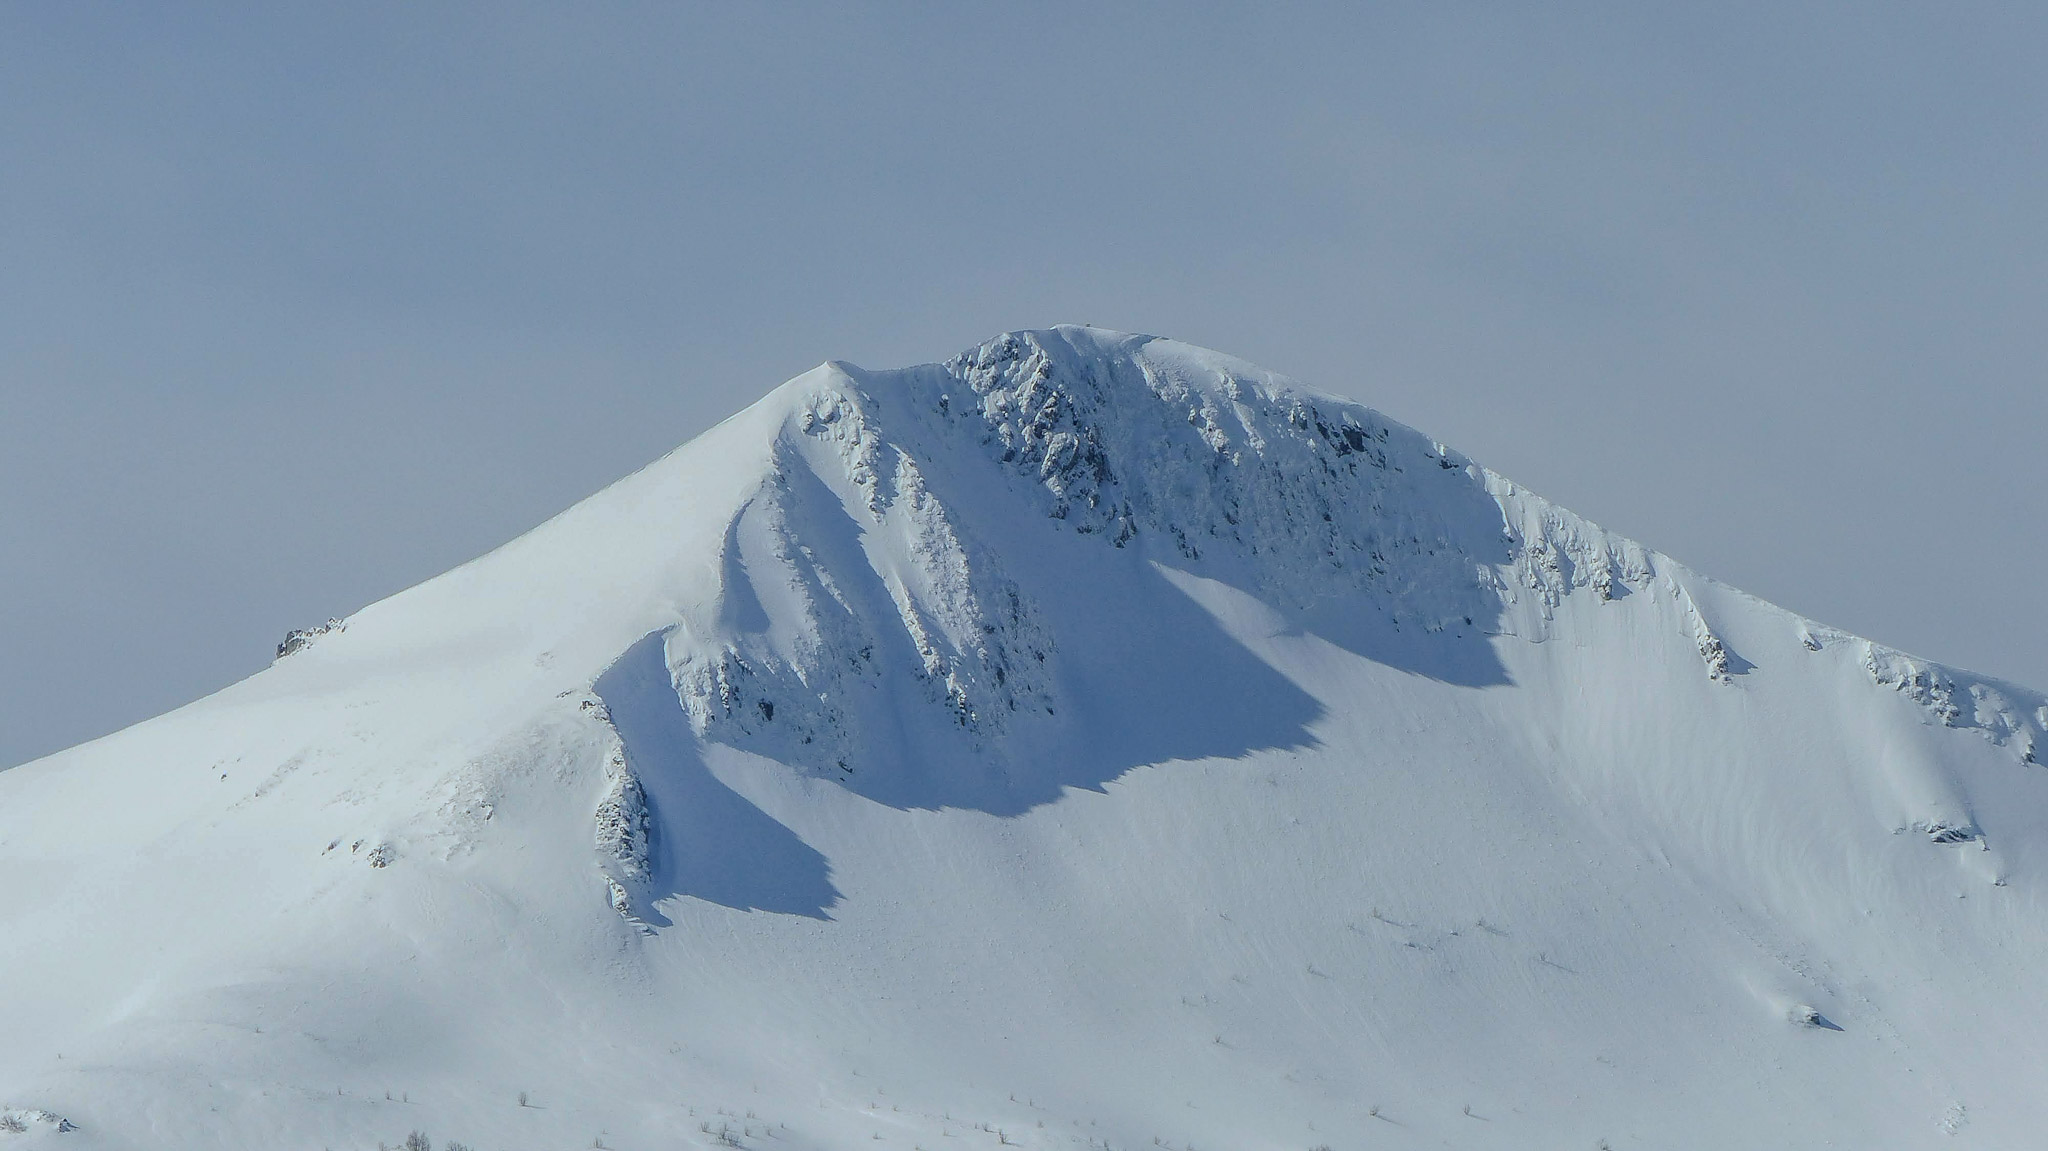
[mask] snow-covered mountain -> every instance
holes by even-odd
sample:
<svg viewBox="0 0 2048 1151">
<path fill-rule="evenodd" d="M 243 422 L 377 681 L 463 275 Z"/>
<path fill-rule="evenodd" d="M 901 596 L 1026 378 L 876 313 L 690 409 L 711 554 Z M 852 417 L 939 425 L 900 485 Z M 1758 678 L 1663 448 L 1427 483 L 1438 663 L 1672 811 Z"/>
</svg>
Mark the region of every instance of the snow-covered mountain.
<svg viewBox="0 0 2048 1151">
<path fill-rule="evenodd" d="M 677 451 L 488 556 L 286 643 L 274 667 L 177 712 L 0 776 L 0 1147 L 369 1147 L 419 1129 L 478 1148 L 1319 1148 L 2023 1147 L 2047 1132 L 2048 705 L 2039 694 L 1930 664 L 1763 604 L 1546 502 L 1411 429 L 1225 356 L 1162 340 L 1065 327 L 1003 336 L 947 363 L 881 373 L 827 363 Z"/>
</svg>

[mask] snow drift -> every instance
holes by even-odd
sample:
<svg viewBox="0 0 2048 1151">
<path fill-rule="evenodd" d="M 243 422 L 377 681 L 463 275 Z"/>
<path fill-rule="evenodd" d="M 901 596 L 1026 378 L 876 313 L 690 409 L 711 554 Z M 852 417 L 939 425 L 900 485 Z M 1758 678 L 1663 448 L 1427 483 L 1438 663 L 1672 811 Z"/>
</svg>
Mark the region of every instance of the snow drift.
<svg viewBox="0 0 2048 1151">
<path fill-rule="evenodd" d="M 1214 353 L 1146 337 L 1064 328 L 1006 335 L 946 363 L 883 373 L 830 363 L 486 558 L 285 642 L 272 668 L 178 712 L 0 775 L 0 1108 L 0 1146 L 371 1146 L 422 1129 L 478 1147 L 1332 1147 L 2016 1146 L 2048 1129 L 2043 863 L 2048 861 L 2048 705 L 2039 694 L 1932 664 L 1780 611 L 1576 517 L 1384 416 Z"/>
</svg>

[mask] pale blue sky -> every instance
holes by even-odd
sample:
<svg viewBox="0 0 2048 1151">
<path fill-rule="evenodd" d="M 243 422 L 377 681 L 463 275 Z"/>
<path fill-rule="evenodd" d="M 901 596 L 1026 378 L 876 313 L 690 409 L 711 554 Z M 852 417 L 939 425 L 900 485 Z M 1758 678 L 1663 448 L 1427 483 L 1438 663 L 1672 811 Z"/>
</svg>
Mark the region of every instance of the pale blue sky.
<svg viewBox="0 0 2048 1151">
<path fill-rule="evenodd" d="M 284 630 L 353 610 L 493 547 L 826 357 L 885 367 L 942 357 L 1007 328 L 1085 321 L 1208 344 L 1378 406 L 1566 505 L 1784 606 L 1939 659 L 2045 687 L 2048 178 L 2047 19 L 2026 6 L 1256 6 L 799 6 L 57 5 L 0 2 L 0 765 L 145 719 L 261 668 Z"/>
</svg>

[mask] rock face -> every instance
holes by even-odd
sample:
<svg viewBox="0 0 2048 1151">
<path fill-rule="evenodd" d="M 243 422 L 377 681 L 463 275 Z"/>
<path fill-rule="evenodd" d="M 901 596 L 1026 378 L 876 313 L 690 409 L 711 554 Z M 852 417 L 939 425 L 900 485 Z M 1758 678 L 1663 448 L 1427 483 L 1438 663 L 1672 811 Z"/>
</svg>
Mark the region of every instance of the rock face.
<svg viewBox="0 0 2048 1151">
<path fill-rule="evenodd" d="M 1160 537 L 1189 562 L 1215 554 L 1252 575 L 1261 590 L 1296 604 L 1351 590 L 1372 590 L 1398 620 L 1430 630 L 1469 625 L 1489 608 L 1480 579 L 1482 566 L 1504 558 L 1508 541 L 1498 515 L 1476 515 L 1484 498 L 1477 468 L 1420 435 L 1357 405 L 1313 395 L 1245 364 L 1147 353 L 1142 341 L 1075 343 L 1059 334 L 1021 333 L 1001 337 L 944 365 L 944 375 L 924 383 L 920 399 L 1009 470 L 1044 489 L 1038 501 L 1049 517 L 1122 548 L 1144 532 Z"/>
<path fill-rule="evenodd" d="M 2022 1147 L 2048 1125 L 2038 972 L 2048 960 L 2048 699 L 1801 620 L 1601 528 L 1378 413 L 1215 353 L 1149 337 L 1065 328 L 1005 335 L 945 362 L 886 372 L 829 363 L 488 557 L 284 643 L 270 669 L 175 714 L 0 776 L 0 1086 L 76 1120 L 89 1145 L 369 1146 L 422 1128 L 479 1146 L 943 1146 L 968 1134 L 1030 1149 L 1341 1145 L 1359 1137 L 1453 1146 L 1919 1146 L 1933 1132 Z M 54 1124 L 10 1110 L 31 1143 Z"/>
</svg>

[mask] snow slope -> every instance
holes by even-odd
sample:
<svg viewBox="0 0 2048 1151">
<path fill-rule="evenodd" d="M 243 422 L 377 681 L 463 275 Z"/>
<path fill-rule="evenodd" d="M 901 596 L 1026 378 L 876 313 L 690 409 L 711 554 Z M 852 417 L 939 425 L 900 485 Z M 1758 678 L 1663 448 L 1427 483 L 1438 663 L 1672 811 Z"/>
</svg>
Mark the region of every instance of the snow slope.
<svg viewBox="0 0 2048 1151">
<path fill-rule="evenodd" d="M 2048 1130 L 2048 906 L 2048 705 L 2039 694 L 1926 663 L 1763 604 L 1551 505 L 1413 430 L 1225 356 L 1158 339 L 1064 327 L 1004 336 L 947 363 L 884 373 L 827 363 L 663 459 L 484 558 L 292 641 L 273 668 L 173 714 L 0 775 L 0 1104 L 0 1147 L 369 1147 L 419 1129 L 480 1148 L 1240 1148 L 2027 1147 Z"/>
</svg>

